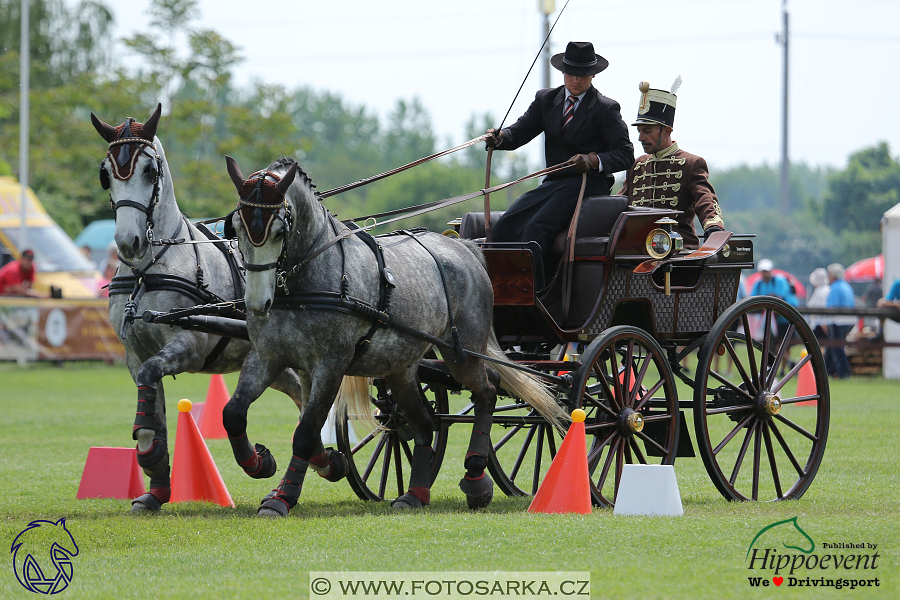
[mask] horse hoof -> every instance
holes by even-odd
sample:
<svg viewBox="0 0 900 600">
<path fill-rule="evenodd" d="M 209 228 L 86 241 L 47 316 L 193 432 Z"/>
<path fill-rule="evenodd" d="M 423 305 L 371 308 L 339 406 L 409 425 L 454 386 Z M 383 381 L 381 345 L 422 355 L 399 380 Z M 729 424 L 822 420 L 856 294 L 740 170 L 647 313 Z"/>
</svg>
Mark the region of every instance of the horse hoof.
<svg viewBox="0 0 900 600">
<path fill-rule="evenodd" d="M 277 469 L 276 460 L 269 450 L 263 444 L 254 444 L 258 459 L 257 465 L 255 470 L 250 470 L 244 468 L 245 473 L 252 478 L 257 479 L 263 479 L 272 477 L 275 473 Z"/>
<path fill-rule="evenodd" d="M 487 507 L 493 498 L 493 482 L 486 472 L 479 477 L 471 480 L 467 475 L 460 482 L 460 489 L 465 493 L 467 501 L 468 507 L 473 510 Z"/>
<path fill-rule="evenodd" d="M 162 502 L 156 496 L 150 493 L 145 493 L 132 501 L 131 514 L 152 514 L 157 513 L 161 510 Z"/>
<path fill-rule="evenodd" d="M 332 448 L 326 448 L 325 454 L 328 463 L 331 467 L 329 474 L 325 476 L 318 472 L 318 469 L 315 469 L 320 476 L 331 482 L 337 482 L 345 478 L 349 472 L 349 462 L 343 454 Z M 310 467 L 313 467 L 312 462 Z"/>
<path fill-rule="evenodd" d="M 418 497 L 411 493 L 408 492 L 390 502 L 392 507 L 397 510 L 419 509 L 423 508 L 424 504 Z"/>
<path fill-rule="evenodd" d="M 279 518 L 288 516 L 290 510 L 286 502 L 274 496 L 267 496 L 262 502 L 258 509 L 257 517 L 274 518 Z"/>
</svg>

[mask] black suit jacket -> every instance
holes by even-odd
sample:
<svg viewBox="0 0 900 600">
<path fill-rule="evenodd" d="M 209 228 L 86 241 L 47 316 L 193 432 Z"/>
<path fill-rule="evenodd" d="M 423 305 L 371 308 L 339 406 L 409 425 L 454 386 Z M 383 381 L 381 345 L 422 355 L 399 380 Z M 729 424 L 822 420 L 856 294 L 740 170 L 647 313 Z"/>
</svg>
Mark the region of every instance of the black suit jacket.
<svg viewBox="0 0 900 600">
<path fill-rule="evenodd" d="M 628 129 L 621 116 L 619 103 L 602 95 L 592 85 L 585 93 L 565 134 L 562 133 L 563 107 L 566 96 L 565 86 L 539 90 L 526 112 L 512 125 L 503 129 L 503 137 L 497 148 L 503 150 L 513 150 L 527 143 L 541 133 L 545 133 L 545 158 L 547 166 L 559 164 L 578 154 L 597 153 L 604 169 L 601 173 L 593 169 L 588 172 L 590 177 L 607 180 L 612 184 L 612 174 L 630 168 L 634 162 L 634 150 L 629 138 Z M 570 168 L 548 176 L 550 180 L 579 174 Z"/>
</svg>

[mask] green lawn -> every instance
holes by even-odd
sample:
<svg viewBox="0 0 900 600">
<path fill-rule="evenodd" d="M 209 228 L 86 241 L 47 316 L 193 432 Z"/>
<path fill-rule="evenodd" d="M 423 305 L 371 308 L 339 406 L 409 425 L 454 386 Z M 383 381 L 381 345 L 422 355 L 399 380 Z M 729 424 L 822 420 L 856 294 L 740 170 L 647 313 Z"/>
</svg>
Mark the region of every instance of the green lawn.
<svg viewBox="0 0 900 600">
<path fill-rule="evenodd" d="M 831 382 L 832 416 L 827 452 L 814 484 L 801 500 L 778 503 L 728 503 L 720 497 L 706 475 L 700 458 L 678 460 L 676 468 L 685 514 L 679 518 L 615 517 L 610 510 L 596 509 L 586 516 L 527 514 L 529 499 L 498 496 L 484 512 L 469 512 L 457 484 L 468 434 L 465 426 L 453 426 L 443 468 L 433 490 L 431 507 L 414 514 L 395 514 L 386 503 L 360 502 L 345 481 L 333 484 L 309 475 L 300 503 L 287 520 L 255 519 L 257 502 L 277 480 L 250 480 L 234 463 L 226 440 L 212 440 L 207 443 L 237 506 L 233 509 L 198 503 L 166 505 L 161 516 L 136 518 L 129 515 L 130 501 L 74 499 L 89 446 L 129 446 L 136 392 L 124 367 L 87 364 L 18 367 L 4 363 L 0 367 L 0 514 L 6 547 L 31 520 L 65 518 L 79 548 L 72 583 L 58 598 L 216 598 L 309 597 L 309 571 L 591 571 L 593 598 L 845 598 L 900 598 L 898 459 L 900 455 L 900 383 L 867 378 Z M 756 534 L 767 525 L 796 516 L 802 529 L 816 541 L 818 554 L 854 552 L 820 549 L 822 543 L 878 543 L 877 570 L 808 572 L 809 577 L 879 578 L 880 587 L 857 590 L 827 588 L 749 587 L 748 576 L 772 577 L 773 572 L 748 569 L 747 549 Z M 268 445 L 279 461 L 279 475 L 287 460 L 297 413 L 290 399 L 269 391 L 250 409 L 250 440 Z M 187 375 L 166 381 L 170 429 L 175 430 L 178 398 L 204 401 L 209 376 Z M 0 598 L 33 598 L 15 579 L 11 557 L 0 580 Z M 231 391 L 238 376 L 225 377 Z"/>
</svg>

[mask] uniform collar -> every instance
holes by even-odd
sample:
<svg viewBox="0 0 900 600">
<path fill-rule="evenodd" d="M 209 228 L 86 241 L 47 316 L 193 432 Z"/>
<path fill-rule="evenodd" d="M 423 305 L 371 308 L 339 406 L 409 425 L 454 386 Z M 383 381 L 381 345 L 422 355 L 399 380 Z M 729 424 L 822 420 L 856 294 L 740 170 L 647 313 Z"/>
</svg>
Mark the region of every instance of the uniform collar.
<svg viewBox="0 0 900 600">
<path fill-rule="evenodd" d="M 679 151 L 680 149 L 678 146 L 677 142 L 673 141 L 671 145 L 667 148 L 653 154 L 653 157 L 657 159 L 663 159 L 668 157 Z"/>
</svg>

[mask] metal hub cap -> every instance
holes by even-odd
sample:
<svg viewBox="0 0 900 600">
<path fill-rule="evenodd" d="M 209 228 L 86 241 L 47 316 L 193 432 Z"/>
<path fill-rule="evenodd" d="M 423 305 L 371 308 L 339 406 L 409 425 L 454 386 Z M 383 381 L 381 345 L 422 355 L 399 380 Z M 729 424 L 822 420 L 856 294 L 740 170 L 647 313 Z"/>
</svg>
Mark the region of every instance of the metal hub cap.
<svg viewBox="0 0 900 600">
<path fill-rule="evenodd" d="M 760 405 L 765 414 L 771 416 L 777 415 L 781 411 L 782 405 L 781 399 L 778 395 L 767 392 L 764 392 L 761 399 Z"/>
<path fill-rule="evenodd" d="M 632 434 L 635 433 L 641 432 L 644 426 L 644 420 L 642 416 L 639 412 L 631 412 L 625 419 L 625 426 Z"/>
</svg>

